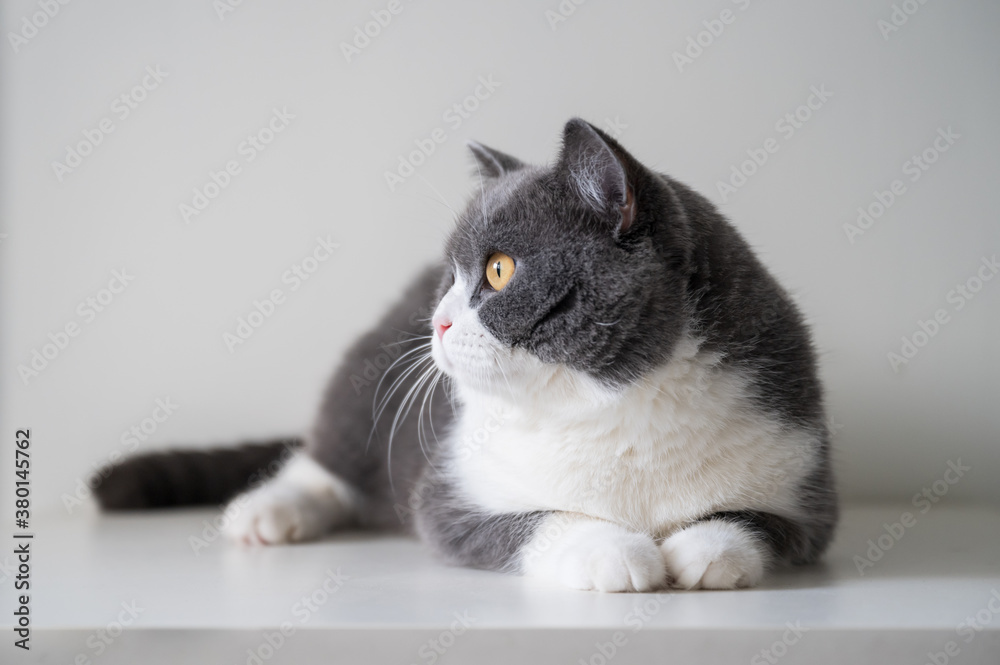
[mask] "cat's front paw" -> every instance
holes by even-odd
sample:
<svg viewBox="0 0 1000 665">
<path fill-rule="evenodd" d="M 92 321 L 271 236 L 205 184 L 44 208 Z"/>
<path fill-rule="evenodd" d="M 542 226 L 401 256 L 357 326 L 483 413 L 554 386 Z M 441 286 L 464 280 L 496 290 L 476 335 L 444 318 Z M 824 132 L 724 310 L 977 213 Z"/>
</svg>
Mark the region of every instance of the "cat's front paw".
<svg viewBox="0 0 1000 665">
<path fill-rule="evenodd" d="M 609 592 L 651 591 L 663 586 L 666 579 L 664 563 L 655 543 L 649 536 L 633 532 L 613 524 L 601 522 L 574 523 L 552 542 L 545 542 L 546 528 L 530 546 L 525 561 L 526 574 L 553 580 L 571 588 Z"/>
<path fill-rule="evenodd" d="M 660 546 L 668 573 L 674 586 L 685 589 L 729 589 L 754 586 L 760 582 L 764 575 L 767 559 L 766 546 L 740 525 L 720 520 L 710 520 L 692 525 L 668 537 Z"/>
</svg>

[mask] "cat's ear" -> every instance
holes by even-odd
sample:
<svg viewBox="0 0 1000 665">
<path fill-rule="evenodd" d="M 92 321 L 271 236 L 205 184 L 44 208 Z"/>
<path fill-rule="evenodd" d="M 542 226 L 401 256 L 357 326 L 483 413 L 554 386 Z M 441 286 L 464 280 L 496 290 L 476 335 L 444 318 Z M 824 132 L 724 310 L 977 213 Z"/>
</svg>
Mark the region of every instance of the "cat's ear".
<svg viewBox="0 0 1000 665">
<path fill-rule="evenodd" d="M 525 164 L 513 157 L 501 152 L 470 140 L 467 144 L 476 162 L 477 172 L 484 181 L 494 180 L 505 174 L 524 168 Z"/>
<path fill-rule="evenodd" d="M 564 130 L 562 151 L 558 162 L 565 172 L 571 187 L 582 200 L 597 212 L 607 215 L 616 223 L 616 233 L 624 233 L 632 226 L 636 215 L 636 204 L 624 159 L 628 158 L 624 150 L 602 132 L 580 118 L 574 118 L 567 123 Z"/>
</svg>

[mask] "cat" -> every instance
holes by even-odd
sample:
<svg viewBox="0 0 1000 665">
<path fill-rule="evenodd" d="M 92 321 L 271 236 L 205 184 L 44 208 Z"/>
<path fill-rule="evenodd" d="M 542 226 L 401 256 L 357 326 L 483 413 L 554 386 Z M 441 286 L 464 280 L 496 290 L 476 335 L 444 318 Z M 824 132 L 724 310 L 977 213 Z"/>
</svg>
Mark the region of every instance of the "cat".
<svg viewBox="0 0 1000 665">
<path fill-rule="evenodd" d="M 577 118 L 566 123 L 556 164 L 541 168 L 471 141 L 479 186 L 444 248 L 445 261 L 424 271 L 376 327 L 353 346 L 327 388 L 313 428 L 273 478 L 231 500 L 227 533 L 235 542 L 273 544 L 316 539 L 342 528 L 366 528 L 414 532 L 447 563 L 538 577 L 570 588 L 611 592 L 644 592 L 671 586 L 687 589 L 728 589 L 756 586 L 775 565 L 815 563 L 829 545 L 839 516 L 822 395 L 811 337 L 795 304 L 714 205 L 686 185 L 646 168 L 605 132 Z M 280 441 L 233 450 L 161 453 L 134 458 L 115 468 L 96 491 L 100 503 L 108 510 L 222 502 L 247 487 L 248 479 L 289 448 Z"/>
</svg>

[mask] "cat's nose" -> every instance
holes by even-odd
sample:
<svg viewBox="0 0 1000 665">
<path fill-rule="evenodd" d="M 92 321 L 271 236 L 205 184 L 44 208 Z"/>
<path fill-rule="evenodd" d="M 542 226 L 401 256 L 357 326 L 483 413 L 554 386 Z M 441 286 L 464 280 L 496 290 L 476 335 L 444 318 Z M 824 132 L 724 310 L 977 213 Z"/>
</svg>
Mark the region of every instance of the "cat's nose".
<svg viewBox="0 0 1000 665">
<path fill-rule="evenodd" d="M 443 338 L 444 333 L 452 326 L 452 322 L 444 317 L 435 317 L 433 322 L 433 326 L 437 333 L 439 338 Z"/>
</svg>

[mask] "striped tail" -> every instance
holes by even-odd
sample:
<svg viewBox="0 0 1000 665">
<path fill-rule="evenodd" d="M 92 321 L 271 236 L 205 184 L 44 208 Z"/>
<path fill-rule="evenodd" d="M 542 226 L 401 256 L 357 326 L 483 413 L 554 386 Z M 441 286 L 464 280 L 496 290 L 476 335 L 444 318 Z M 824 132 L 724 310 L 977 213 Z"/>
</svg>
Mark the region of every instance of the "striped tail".
<svg viewBox="0 0 1000 665">
<path fill-rule="evenodd" d="M 106 511 L 138 510 L 201 505 L 218 505 L 267 479 L 302 446 L 302 440 L 293 438 L 260 443 L 246 444 L 238 447 L 203 450 L 172 450 L 144 454 L 129 458 L 113 468 L 94 490 L 99 505 Z"/>
</svg>

